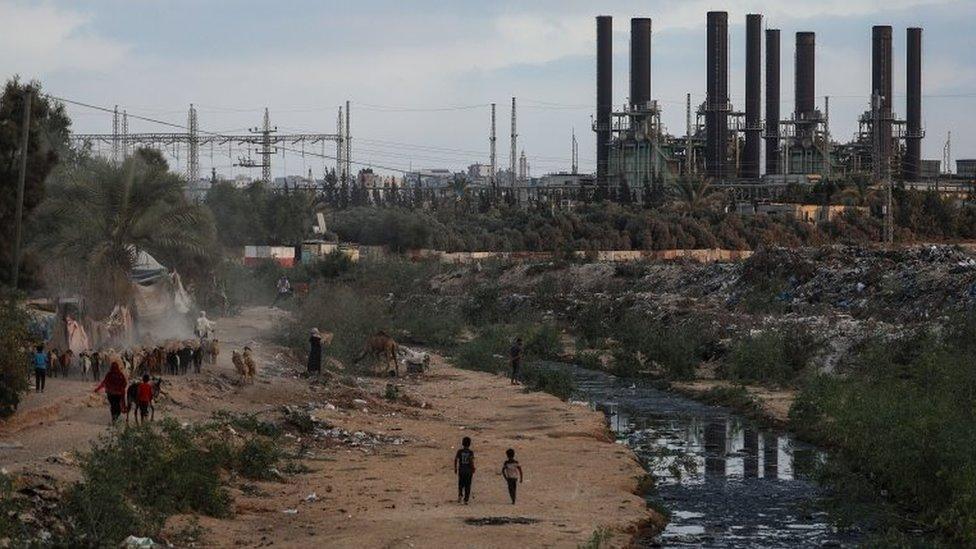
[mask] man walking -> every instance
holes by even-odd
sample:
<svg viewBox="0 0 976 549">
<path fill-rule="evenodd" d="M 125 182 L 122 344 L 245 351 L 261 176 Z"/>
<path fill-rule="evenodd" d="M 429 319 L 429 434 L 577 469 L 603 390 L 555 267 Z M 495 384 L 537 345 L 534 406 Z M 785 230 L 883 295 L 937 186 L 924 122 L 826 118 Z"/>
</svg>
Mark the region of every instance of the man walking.
<svg viewBox="0 0 976 549">
<path fill-rule="evenodd" d="M 43 350 L 43 346 L 38 345 L 33 356 L 33 360 L 35 379 L 35 392 L 39 393 L 44 391 L 48 362 L 48 356 Z"/>
<path fill-rule="evenodd" d="M 458 477 L 458 502 L 468 504 L 470 497 L 473 475 L 476 469 L 474 462 L 474 452 L 470 449 L 471 443 L 470 437 L 464 437 L 462 440 L 462 447 L 456 454 L 454 462 L 454 470 Z"/>
<path fill-rule="evenodd" d="M 511 368 L 511 384 L 518 384 L 518 376 L 523 354 L 523 342 L 521 337 L 517 337 L 509 351 L 509 355 Z"/>
</svg>

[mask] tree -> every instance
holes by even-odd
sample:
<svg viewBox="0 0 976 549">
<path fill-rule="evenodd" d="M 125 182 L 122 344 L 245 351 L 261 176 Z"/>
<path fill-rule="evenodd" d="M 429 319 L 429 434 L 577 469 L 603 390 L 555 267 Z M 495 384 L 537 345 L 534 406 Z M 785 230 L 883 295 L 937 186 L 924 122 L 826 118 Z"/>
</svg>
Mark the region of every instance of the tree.
<svg viewBox="0 0 976 549">
<path fill-rule="evenodd" d="M 116 304 L 127 304 L 130 299 L 131 285 L 129 277 L 140 250 L 162 259 L 206 254 L 213 232 L 213 223 L 203 207 L 190 203 L 184 195 L 185 183 L 180 177 L 162 169 L 157 165 L 148 165 L 136 156 L 117 166 L 98 160 L 93 161 L 85 177 L 66 183 L 42 205 L 41 214 L 54 222 L 48 224 L 53 230 L 41 240 L 53 254 L 86 268 L 89 274 L 88 291 L 97 314 L 104 314 Z"/>
<path fill-rule="evenodd" d="M 20 146 L 23 124 L 24 101 L 27 93 L 32 94 L 29 138 L 23 208 L 23 219 L 25 224 L 31 221 L 31 214 L 43 200 L 45 195 L 44 182 L 61 159 L 71 153 L 68 139 L 71 122 L 61 104 L 53 101 L 42 94 L 40 84 L 36 82 L 23 84 L 15 77 L 6 83 L 0 103 L 0 196 L 5 197 L 0 202 L 0 276 L 4 285 L 10 280 L 14 251 L 16 202 L 20 161 Z M 19 276 L 21 283 L 30 285 L 36 283 L 38 266 L 29 254 L 25 254 Z M 23 234 L 26 240 L 29 232 L 25 230 Z"/>
<path fill-rule="evenodd" d="M 699 213 L 713 209 L 720 203 L 723 197 L 711 184 L 710 180 L 697 177 L 683 177 L 678 179 L 673 189 L 674 206 L 676 210 L 685 214 L 692 214 Z"/>
</svg>

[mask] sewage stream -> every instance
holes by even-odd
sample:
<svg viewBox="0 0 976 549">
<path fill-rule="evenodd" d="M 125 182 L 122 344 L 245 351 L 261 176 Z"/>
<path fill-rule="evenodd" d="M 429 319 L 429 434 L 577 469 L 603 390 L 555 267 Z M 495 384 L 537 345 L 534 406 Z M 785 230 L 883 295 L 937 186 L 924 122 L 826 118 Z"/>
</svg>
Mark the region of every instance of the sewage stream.
<svg viewBox="0 0 976 549">
<path fill-rule="evenodd" d="M 572 367 L 580 396 L 605 412 L 619 442 L 630 446 L 659 480 L 655 498 L 671 512 L 671 520 L 664 532 L 652 539 L 641 540 L 641 546 L 688 547 L 856 547 L 859 537 L 856 532 L 836 530 L 816 504 L 822 492 L 810 478 L 811 471 L 825 455 L 822 450 L 799 441 L 789 434 L 765 429 L 725 408 L 712 406 L 601 372 Z M 677 476 L 673 470 L 676 460 L 694 465 Z"/>
</svg>

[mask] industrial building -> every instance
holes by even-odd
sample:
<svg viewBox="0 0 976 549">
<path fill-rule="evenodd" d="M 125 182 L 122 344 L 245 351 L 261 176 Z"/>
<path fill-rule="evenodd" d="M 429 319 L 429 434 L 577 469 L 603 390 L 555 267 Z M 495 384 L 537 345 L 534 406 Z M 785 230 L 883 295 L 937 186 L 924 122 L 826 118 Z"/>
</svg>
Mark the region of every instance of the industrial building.
<svg viewBox="0 0 976 549">
<path fill-rule="evenodd" d="M 683 176 L 707 177 L 717 183 L 739 186 L 779 185 L 858 175 L 915 182 L 932 173 L 933 165 L 921 161 L 921 97 L 922 28 L 906 29 L 906 120 L 896 118 L 892 97 L 892 27 L 876 25 L 872 30 L 872 73 L 870 94 L 872 101 L 858 121 L 858 131 L 849 142 L 838 142 L 829 131 L 829 98 L 820 110 L 816 100 L 816 34 L 804 31 L 794 33 L 795 75 L 794 110 L 787 118 L 780 113 L 780 29 L 763 29 L 763 15 L 750 13 L 745 19 L 745 103 L 740 111 L 731 104 L 728 83 L 728 12 L 714 11 L 706 14 L 706 100 L 693 110 L 689 93 L 686 102 L 686 126 L 684 136 L 667 134 L 660 124 L 661 112 L 651 88 L 652 21 L 648 18 L 631 18 L 629 99 L 622 108 L 614 108 L 612 84 L 612 17 L 604 15 L 596 17 L 597 81 L 595 131 L 597 150 L 597 184 L 612 189 L 666 186 Z M 765 69 L 765 104 L 762 95 L 764 65 Z"/>
</svg>

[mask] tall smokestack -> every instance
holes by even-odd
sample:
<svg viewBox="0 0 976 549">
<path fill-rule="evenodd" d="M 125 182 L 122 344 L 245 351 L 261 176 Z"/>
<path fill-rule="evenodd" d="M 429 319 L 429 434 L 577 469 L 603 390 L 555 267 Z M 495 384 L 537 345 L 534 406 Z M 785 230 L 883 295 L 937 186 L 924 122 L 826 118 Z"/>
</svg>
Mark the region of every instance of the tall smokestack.
<svg viewBox="0 0 976 549">
<path fill-rule="evenodd" d="M 746 71 L 745 94 L 745 118 L 746 126 L 744 160 L 742 166 L 742 177 L 752 179 L 758 179 L 760 175 L 761 105 L 761 51 L 762 29 L 762 14 L 748 14 L 746 18 Z"/>
<path fill-rule="evenodd" d="M 596 111 L 597 184 L 607 186 L 608 156 L 608 149 L 610 137 L 610 125 L 612 102 L 612 16 L 598 16 L 596 20 L 597 26 L 597 100 Z"/>
<path fill-rule="evenodd" d="M 651 35 L 652 21 L 648 18 L 631 18 L 630 75 L 630 102 L 633 107 L 646 108 L 651 98 Z"/>
<path fill-rule="evenodd" d="M 892 26 L 874 26 L 872 30 L 872 95 L 876 93 L 881 96 L 879 111 L 880 127 L 874 129 L 875 133 L 880 131 L 881 161 L 882 166 L 890 166 L 892 147 L 891 115 L 892 111 Z"/>
<path fill-rule="evenodd" d="M 796 36 L 795 79 L 795 115 L 797 119 L 806 120 L 812 118 L 815 107 L 815 34 L 811 32 L 797 32 Z"/>
<path fill-rule="evenodd" d="M 706 66 L 707 70 L 706 125 L 706 145 L 705 158 L 707 175 L 719 179 L 726 178 L 728 126 L 728 52 L 727 48 L 728 18 L 727 12 L 707 12 L 707 53 Z"/>
<path fill-rule="evenodd" d="M 776 174 L 780 172 L 779 163 L 779 131 L 780 109 L 780 31 L 776 29 L 768 29 L 765 34 L 766 38 L 766 107 L 765 111 L 766 145 L 766 174 Z"/>
<path fill-rule="evenodd" d="M 921 70 L 922 28 L 907 28 L 907 45 L 906 116 L 907 120 L 906 153 L 903 162 L 903 179 L 910 181 L 917 181 L 921 175 L 921 154 L 920 150 L 921 132 Z"/>
</svg>

